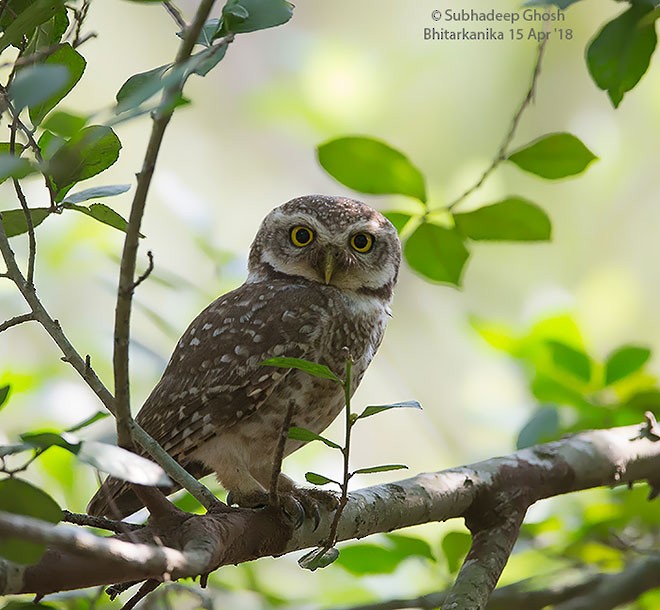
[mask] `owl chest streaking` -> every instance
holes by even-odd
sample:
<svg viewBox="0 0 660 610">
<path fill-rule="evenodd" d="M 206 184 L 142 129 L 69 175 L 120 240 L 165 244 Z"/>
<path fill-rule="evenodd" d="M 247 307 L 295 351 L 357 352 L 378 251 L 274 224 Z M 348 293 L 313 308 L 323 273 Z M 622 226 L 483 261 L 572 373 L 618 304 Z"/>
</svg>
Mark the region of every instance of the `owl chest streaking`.
<svg viewBox="0 0 660 610">
<path fill-rule="evenodd" d="M 260 365 L 264 360 L 282 355 L 322 363 L 343 378 L 347 350 L 353 361 L 351 387 L 354 392 L 381 342 L 400 262 L 400 244 L 394 228 L 382 215 L 361 202 L 322 195 L 297 198 L 273 210 L 262 223 L 250 250 L 248 279 L 243 285 L 213 302 L 191 324 L 179 341 L 161 379 L 135 418 L 176 460 L 198 477 L 212 472 L 239 503 L 249 503 L 266 494 L 271 477 L 277 441 L 289 403 L 294 402 L 293 424 L 320 434 L 344 408 L 343 388 L 332 381 L 315 378 L 302 371 Z M 109 477 L 88 506 L 90 514 L 128 515 L 142 506 L 126 484 Z M 289 439 L 285 449 L 286 456 L 303 444 Z M 294 483 L 281 474 L 281 489 L 290 489 Z"/>
</svg>

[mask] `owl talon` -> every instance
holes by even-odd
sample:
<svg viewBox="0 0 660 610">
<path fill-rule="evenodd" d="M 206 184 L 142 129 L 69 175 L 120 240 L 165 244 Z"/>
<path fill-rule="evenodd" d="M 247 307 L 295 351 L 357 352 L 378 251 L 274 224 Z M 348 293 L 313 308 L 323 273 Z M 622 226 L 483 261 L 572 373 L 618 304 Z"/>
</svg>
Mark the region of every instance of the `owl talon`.
<svg viewBox="0 0 660 610">
<path fill-rule="evenodd" d="M 307 515 L 304 506 L 299 500 L 291 495 L 284 495 L 280 497 L 280 505 L 282 514 L 287 522 L 295 529 L 300 528 L 303 524 Z"/>
</svg>

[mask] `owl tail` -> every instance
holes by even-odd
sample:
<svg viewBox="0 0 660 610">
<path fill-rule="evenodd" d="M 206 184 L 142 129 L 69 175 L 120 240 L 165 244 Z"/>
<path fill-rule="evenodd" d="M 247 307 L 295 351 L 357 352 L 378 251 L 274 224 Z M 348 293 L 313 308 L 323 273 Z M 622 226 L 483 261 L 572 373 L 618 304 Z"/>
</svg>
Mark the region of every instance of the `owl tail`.
<svg viewBox="0 0 660 610">
<path fill-rule="evenodd" d="M 87 513 L 94 516 L 105 517 L 112 519 L 122 519 L 140 510 L 144 505 L 132 490 L 129 484 L 124 481 L 109 476 L 104 482 L 88 504 L 87 509 Z"/>
<path fill-rule="evenodd" d="M 108 476 L 87 506 L 87 514 L 94 516 L 105 517 L 118 520 L 131 515 L 145 506 L 133 491 L 130 484 L 122 480 Z M 211 474 L 212 471 L 196 461 L 181 465 L 193 476 L 199 478 Z M 181 489 L 180 485 L 174 483 L 171 487 L 158 487 L 165 495 L 169 495 Z"/>
</svg>

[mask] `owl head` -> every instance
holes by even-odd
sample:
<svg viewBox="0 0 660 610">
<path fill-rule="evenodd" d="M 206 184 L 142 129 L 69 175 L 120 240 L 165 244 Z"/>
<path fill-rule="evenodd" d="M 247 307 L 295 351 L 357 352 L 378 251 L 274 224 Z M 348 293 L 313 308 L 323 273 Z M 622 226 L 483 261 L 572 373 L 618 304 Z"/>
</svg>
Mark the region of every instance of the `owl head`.
<svg viewBox="0 0 660 610">
<path fill-rule="evenodd" d="M 361 202 L 346 198 L 318 195 L 310 195 L 294 199 L 276 208 L 265 217 L 252 245 L 250 253 L 248 282 L 262 281 L 276 277 L 300 278 L 344 290 L 367 294 L 375 294 L 389 300 L 397 278 L 401 257 L 401 246 L 395 228 L 383 215 Z"/>
</svg>

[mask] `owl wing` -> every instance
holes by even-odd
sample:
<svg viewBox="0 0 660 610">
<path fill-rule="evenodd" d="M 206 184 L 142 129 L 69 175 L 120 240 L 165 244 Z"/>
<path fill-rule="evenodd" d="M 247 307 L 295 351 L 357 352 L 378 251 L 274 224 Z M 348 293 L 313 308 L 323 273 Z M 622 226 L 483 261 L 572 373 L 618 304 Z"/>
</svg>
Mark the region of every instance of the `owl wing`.
<svg viewBox="0 0 660 610">
<path fill-rule="evenodd" d="M 328 327 L 332 309 L 327 297 L 320 291 L 314 291 L 304 284 L 292 284 L 288 281 L 277 280 L 266 283 L 247 283 L 215 300 L 192 322 L 179 341 L 161 379 L 136 417 L 136 421 L 171 455 L 198 477 L 211 472 L 200 464 L 191 461 L 186 458 L 204 442 L 259 409 L 286 379 L 291 370 L 260 365 L 263 361 L 273 357 L 283 356 L 315 360 L 319 344 Z M 108 478 L 87 507 L 90 514 L 106 514 L 111 503 L 125 515 L 142 507 L 126 483 Z"/>
</svg>

